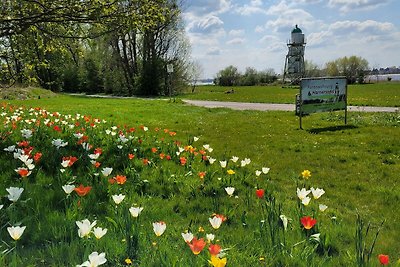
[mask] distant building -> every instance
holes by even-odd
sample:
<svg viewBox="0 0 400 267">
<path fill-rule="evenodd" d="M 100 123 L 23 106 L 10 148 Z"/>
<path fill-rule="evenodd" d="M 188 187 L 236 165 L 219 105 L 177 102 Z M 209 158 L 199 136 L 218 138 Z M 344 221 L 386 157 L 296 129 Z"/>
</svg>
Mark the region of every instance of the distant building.
<svg viewBox="0 0 400 267">
<path fill-rule="evenodd" d="M 287 42 L 288 49 L 288 53 L 286 56 L 285 65 L 284 69 L 283 82 L 289 81 L 293 84 L 297 84 L 301 81 L 299 80 L 304 77 L 305 72 L 304 53 L 306 44 L 304 35 L 301 29 L 296 25 L 294 29 L 292 30 L 291 35 L 291 39 Z"/>
</svg>

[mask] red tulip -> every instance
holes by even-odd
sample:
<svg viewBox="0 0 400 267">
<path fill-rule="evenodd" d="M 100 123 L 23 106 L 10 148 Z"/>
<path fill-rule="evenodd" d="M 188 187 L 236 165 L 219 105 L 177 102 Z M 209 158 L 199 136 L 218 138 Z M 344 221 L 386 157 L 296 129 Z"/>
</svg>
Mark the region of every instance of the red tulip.
<svg viewBox="0 0 400 267">
<path fill-rule="evenodd" d="M 221 249 L 221 247 L 217 244 L 210 244 L 209 249 L 210 254 L 214 256 L 216 256 L 220 253 Z"/>
<path fill-rule="evenodd" d="M 264 197 L 264 193 L 265 193 L 264 189 L 257 189 L 256 192 L 256 196 L 261 199 L 262 198 Z"/>
<path fill-rule="evenodd" d="M 301 223 L 305 229 L 309 230 L 310 229 L 317 223 L 317 220 L 312 218 L 309 216 L 305 216 L 300 219 Z"/>
<path fill-rule="evenodd" d="M 192 251 L 195 255 L 197 255 L 202 251 L 206 244 L 206 243 L 203 238 L 197 239 L 195 236 L 190 243 L 188 243 L 189 246 Z"/>
<path fill-rule="evenodd" d="M 379 254 L 378 256 L 379 262 L 383 265 L 388 265 L 389 263 L 389 255 Z"/>
</svg>

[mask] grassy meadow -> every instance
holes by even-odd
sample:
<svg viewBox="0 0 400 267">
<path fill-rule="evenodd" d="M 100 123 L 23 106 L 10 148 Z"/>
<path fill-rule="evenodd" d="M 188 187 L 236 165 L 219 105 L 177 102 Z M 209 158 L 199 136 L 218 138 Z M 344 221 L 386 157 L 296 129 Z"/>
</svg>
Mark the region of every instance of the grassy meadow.
<svg viewBox="0 0 400 267">
<path fill-rule="evenodd" d="M 196 88 L 194 93 L 188 93 L 181 97 L 189 99 L 223 101 L 243 102 L 264 103 L 294 103 L 295 95 L 299 93 L 299 87 L 288 87 L 282 88 L 282 85 L 273 86 L 225 87 L 219 86 L 210 85 L 206 86 L 200 86 Z M 381 82 L 383 83 L 367 84 L 362 84 L 348 85 L 348 105 L 365 106 L 400 106 L 400 82 Z M 233 88 L 235 92 L 227 95 L 225 92 Z"/>
<path fill-rule="evenodd" d="M 378 254 L 389 255 L 391 264 L 400 259 L 400 213 L 399 175 L 400 171 L 400 113 L 348 113 L 348 125 L 343 125 L 343 112 L 313 114 L 303 119 L 303 130 L 299 129 L 298 118 L 291 112 L 236 111 L 227 109 L 211 109 L 188 106 L 179 101 L 131 99 L 102 99 L 60 95 L 54 98 L 19 101 L 2 101 L 3 109 L 0 145 L 1 188 L 3 196 L 0 203 L 1 245 L 0 266 L 74 266 L 87 260 L 91 251 L 106 252 L 107 266 L 224 266 L 223 259 L 227 260 L 227 266 L 379 266 Z M 196 93 L 181 97 L 196 99 L 254 102 L 291 103 L 298 90 L 272 87 L 235 88 L 235 94 L 223 94 L 224 88 L 212 87 L 198 87 Z M 395 106 L 399 104 L 399 84 L 387 85 L 381 92 L 378 85 L 349 86 L 349 105 Z M 32 129 L 31 145 L 44 155 L 27 178 L 15 171 L 22 163 L 3 149 L 23 141 L 22 129 Z M 186 231 L 206 240 L 206 234 L 214 233 L 215 239 L 210 243 L 220 245 L 223 250 L 212 263 L 208 243 L 200 254 L 195 255 L 180 235 Z M 76 221 L 97 220 L 97 225 L 109 230 L 102 239 L 78 237 Z M 312 198 L 309 205 L 302 204 L 295 190 L 310 187 L 324 189 L 326 193 L 317 199 Z M 67 198 L 61 187 L 66 184 L 92 186 L 92 192 L 82 198 L 72 192 Z M 20 240 L 14 242 L 5 229 L 18 223 L 27 227 Z M 5 196 L 10 186 L 24 188 L 20 201 L 12 202 Z M 168 226 L 162 236 L 156 236 L 152 229 L 152 223 L 163 220 Z M 97 160 L 102 166 L 94 168 L 88 158 L 98 146 L 103 152 Z M 88 136 L 88 141 L 93 147 L 82 148 L 73 135 L 79 132 Z M 218 229 L 212 228 L 208 220 L 221 213 L 226 219 Z M 307 230 L 300 221 L 306 215 L 318 220 L 312 228 Z M 126 184 L 110 183 L 109 178 L 116 175 L 126 175 Z M 68 146 L 55 149 L 50 142 L 57 138 L 68 141 Z M 59 164 L 69 155 L 78 158 L 72 166 L 63 167 Z M 129 207 L 143 207 L 143 212 L 136 218 L 129 215 Z M 380 230 L 369 261 L 366 252 L 373 243 L 375 233 Z M 117 205 L 111 199 L 111 195 L 126 195 L 122 203 Z M 112 175 L 106 178 L 101 173 L 102 167 L 113 167 Z M 311 170 L 311 177 L 305 180 L 301 174 L 305 170 Z M 235 187 L 232 198 L 224 190 L 228 187 Z M 256 195 L 257 188 L 265 190 L 262 197 Z M 329 207 L 323 212 L 319 210 L 319 203 Z M 365 224 L 356 224 L 358 213 Z M 250 159 L 250 163 L 242 167 L 240 161 Z M 366 247 L 356 249 L 356 240 Z M 267 174 L 260 172 L 265 167 L 271 168 Z M 289 218 L 286 230 L 282 218 Z M 26 108 L 20 111 L 9 104 Z M 165 160 L 164 155 L 170 155 L 172 160 Z M 240 157 L 237 162 L 232 161 L 233 156 Z M 39 107 L 48 111 L 35 110 L 31 108 Z M 355 236 L 357 228 L 362 235 Z"/>
</svg>

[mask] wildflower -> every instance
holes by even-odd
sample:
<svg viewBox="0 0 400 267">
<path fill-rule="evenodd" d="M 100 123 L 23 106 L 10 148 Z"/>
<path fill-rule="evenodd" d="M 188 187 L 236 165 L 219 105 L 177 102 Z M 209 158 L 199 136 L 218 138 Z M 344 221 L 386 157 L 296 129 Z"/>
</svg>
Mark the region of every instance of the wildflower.
<svg viewBox="0 0 400 267">
<path fill-rule="evenodd" d="M 181 233 L 182 236 L 185 242 L 187 243 L 191 242 L 194 236 L 193 235 L 191 232 L 184 232 L 186 233 Z"/>
<path fill-rule="evenodd" d="M 162 221 L 158 222 L 153 223 L 153 229 L 156 235 L 157 236 L 161 236 L 164 232 L 166 229 L 166 223 Z"/>
<path fill-rule="evenodd" d="M 311 191 L 312 190 L 307 190 L 304 188 L 301 189 L 301 191 L 298 187 L 297 190 L 297 195 L 300 200 L 303 200 Z"/>
<path fill-rule="evenodd" d="M 88 237 L 91 232 L 92 228 L 96 225 L 96 220 L 92 223 L 87 219 L 85 219 L 81 221 L 76 221 L 76 225 L 77 225 L 79 229 L 78 230 L 78 236 L 82 238 L 84 237 Z"/>
<path fill-rule="evenodd" d="M 121 185 L 125 183 L 127 179 L 126 176 L 122 175 L 116 175 L 114 178 L 118 185 L 119 184 Z"/>
<path fill-rule="evenodd" d="M 96 227 L 94 228 L 93 229 L 93 234 L 95 235 L 96 239 L 100 239 L 107 233 L 107 229 L 105 227 L 104 229 L 100 227 Z"/>
<path fill-rule="evenodd" d="M 311 176 L 311 172 L 308 170 L 304 170 L 301 174 L 304 179 L 309 179 Z"/>
<path fill-rule="evenodd" d="M 135 155 L 130 153 L 129 152 L 128 157 L 130 160 L 134 159 Z"/>
<path fill-rule="evenodd" d="M 6 189 L 9 194 L 7 196 L 10 201 L 15 202 L 19 199 L 21 195 L 24 190 L 24 188 L 12 187 L 10 187 Z"/>
<path fill-rule="evenodd" d="M 264 197 L 265 191 L 264 189 L 257 189 L 256 192 L 256 196 L 261 199 L 262 198 Z"/>
<path fill-rule="evenodd" d="M 72 193 L 73 190 L 74 192 L 75 186 L 76 185 L 72 185 L 66 184 L 67 185 L 63 185 L 62 188 L 67 195 L 68 193 L 68 195 Z"/>
<path fill-rule="evenodd" d="M 235 163 L 238 161 L 239 157 L 235 156 L 232 156 L 231 161 L 233 161 Z"/>
<path fill-rule="evenodd" d="M 225 258 L 220 259 L 220 258 L 215 256 L 211 256 L 211 260 L 209 260 L 209 263 L 214 267 L 225 267 L 227 262 L 227 259 Z"/>
<path fill-rule="evenodd" d="M 132 264 L 132 260 L 130 258 L 126 258 L 125 261 L 125 262 L 127 265 L 131 265 Z"/>
<path fill-rule="evenodd" d="M 97 252 L 92 252 L 89 256 L 89 260 L 84 262 L 83 264 L 75 266 L 78 267 L 96 267 L 101 265 L 107 262 L 107 260 L 105 257 L 105 253 L 98 254 L 100 253 Z"/>
<path fill-rule="evenodd" d="M 315 200 L 316 199 L 317 199 L 321 197 L 325 192 L 323 189 L 318 189 L 320 188 L 314 189 L 312 186 L 311 189 L 310 189 Z"/>
<path fill-rule="evenodd" d="M 186 164 L 187 163 L 187 159 L 184 157 L 180 157 L 180 163 L 182 166 Z"/>
<path fill-rule="evenodd" d="M 311 198 L 307 196 L 308 197 L 303 198 L 301 201 L 302 204 L 306 206 L 310 203 Z"/>
<path fill-rule="evenodd" d="M 118 205 L 119 204 L 124 200 L 125 196 L 125 195 L 120 194 L 118 195 L 112 195 L 112 198 L 115 203 L 116 204 Z"/>
<path fill-rule="evenodd" d="M 329 207 L 323 204 L 319 204 L 319 209 L 322 213 L 323 212 Z"/>
<path fill-rule="evenodd" d="M 53 139 L 51 143 L 58 149 L 61 147 L 64 147 L 68 145 L 68 142 L 65 142 L 61 139 Z"/>
<path fill-rule="evenodd" d="M 206 238 L 208 243 L 209 243 L 214 240 L 215 236 L 214 234 L 206 234 Z"/>
<path fill-rule="evenodd" d="M 310 229 L 317 223 L 317 220 L 312 218 L 309 216 L 305 216 L 300 219 L 301 223 L 305 229 L 309 230 Z"/>
<path fill-rule="evenodd" d="M 210 144 L 207 144 L 203 145 L 203 148 L 207 150 L 211 153 L 213 150 L 209 145 Z"/>
<path fill-rule="evenodd" d="M 262 173 L 264 174 L 268 174 L 270 170 L 271 169 L 267 167 L 263 167 L 262 169 Z"/>
<path fill-rule="evenodd" d="M 235 171 L 231 169 L 229 169 L 228 171 L 227 169 L 227 174 L 231 175 L 235 174 Z"/>
<path fill-rule="evenodd" d="M 38 152 L 33 156 L 34 161 L 37 162 L 41 159 L 42 155 L 42 153 Z"/>
<path fill-rule="evenodd" d="M 206 242 L 202 239 L 204 238 L 197 239 L 195 236 L 190 243 L 189 241 L 188 244 L 194 255 L 198 255 L 204 248 L 206 244 Z"/>
<path fill-rule="evenodd" d="M 244 167 L 252 162 L 251 161 L 249 158 L 245 158 L 245 159 L 241 161 L 241 167 Z"/>
<path fill-rule="evenodd" d="M 26 227 L 27 226 L 21 226 L 23 227 L 17 226 L 13 226 L 11 227 L 7 227 L 7 230 L 12 238 L 16 241 L 20 239 Z"/>
<path fill-rule="evenodd" d="M 281 220 L 284 227 L 285 232 L 287 229 L 288 222 L 288 218 L 284 215 L 283 214 L 279 216 Z"/>
<path fill-rule="evenodd" d="M 139 216 L 143 209 L 143 207 L 132 207 L 128 209 L 130 210 L 129 211 L 132 216 L 135 217 L 135 218 Z"/>
<path fill-rule="evenodd" d="M 262 172 L 258 170 L 257 171 L 256 169 L 255 174 L 257 177 L 261 175 Z"/>
<path fill-rule="evenodd" d="M 28 129 L 22 129 L 21 132 L 23 138 L 28 139 L 31 137 L 32 137 L 32 131 Z"/>
<path fill-rule="evenodd" d="M 381 265 L 388 265 L 389 263 L 389 255 L 381 254 L 379 254 L 378 257 L 379 261 Z"/>
<path fill-rule="evenodd" d="M 83 186 L 83 184 L 80 184 L 80 186 L 76 188 L 74 188 L 74 190 L 78 195 L 82 197 L 88 194 L 90 191 L 92 187 L 90 186 Z"/>
<path fill-rule="evenodd" d="M 64 157 L 62 158 L 62 162 L 61 164 L 64 168 L 69 167 L 71 167 L 78 159 L 75 157 L 72 156 L 68 157 Z"/>
<path fill-rule="evenodd" d="M 205 231 L 203 227 L 201 225 L 198 229 L 198 232 L 204 232 Z"/>
<path fill-rule="evenodd" d="M 220 228 L 220 227 L 222 223 L 222 218 L 218 216 L 214 216 L 213 218 L 209 218 L 209 221 L 211 225 L 214 229 L 216 229 Z"/>
<path fill-rule="evenodd" d="M 225 189 L 226 193 L 230 196 L 232 196 L 235 190 L 235 188 L 233 187 L 226 187 Z"/>
<path fill-rule="evenodd" d="M 110 175 L 113 169 L 114 168 L 107 167 L 105 168 L 103 168 L 101 172 L 103 175 L 104 176 L 106 177 Z"/>
<path fill-rule="evenodd" d="M 29 176 L 31 173 L 31 171 L 27 168 L 21 168 L 21 167 L 17 169 L 14 170 L 21 176 L 21 178 Z"/>
<path fill-rule="evenodd" d="M 198 174 L 200 179 L 204 179 L 204 178 L 206 174 L 206 172 L 199 172 Z"/>
<path fill-rule="evenodd" d="M 88 155 L 90 159 L 95 160 L 97 160 L 99 158 L 100 154 L 95 154 L 97 153 L 93 154 L 90 154 Z"/>
<path fill-rule="evenodd" d="M 221 251 L 221 247 L 217 244 L 210 244 L 209 249 L 210 254 L 214 256 L 217 256 Z"/>
<path fill-rule="evenodd" d="M 15 145 L 11 145 L 13 146 L 10 146 L 6 148 L 2 149 L 5 151 L 10 152 L 14 152 L 15 148 Z"/>
<path fill-rule="evenodd" d="M 227 161 L 220 161 L 220 165 L 222 168 L 226 168 L 227 164 Z"/>
</svg>

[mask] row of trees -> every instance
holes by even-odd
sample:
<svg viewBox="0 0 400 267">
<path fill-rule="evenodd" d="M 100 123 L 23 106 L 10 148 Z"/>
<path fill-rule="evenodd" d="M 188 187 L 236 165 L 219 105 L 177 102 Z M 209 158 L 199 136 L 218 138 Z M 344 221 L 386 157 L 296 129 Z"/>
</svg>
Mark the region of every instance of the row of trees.
<svg viewBox="0 0 400 267">
<path fill-rule="evenodd" d="M 369 70 L 368 62 L 366 59 L 356 56 L 352 56 L 348 57 L 343 57 L 326 63 L 324 67 L 320 67 L 312 62 L 305 60 L 305 77 L 343 76 L 347 78 L 349 84 L 356 83 L 363 83 Z M 248 67 L 244 73 L 239 72 L 237 68 L 231 65 L 218 72 L 214 80 L 215 84 L 223 86 L 247 86 L 274 83 L 278 78 L 278 76 L 273 69 L 268 69 L 264 71 L 257 71 L 256 69 Z"/>
<path fill-rule="evenodd" d="M 278 79 L 277 75 L 273 69 L 268 69 L 264 71 L 257 71 L 255 68 L 247 67 L 244 73 L 239 72 L 235 66 L 230 65 L 224 69 L 219 71 L 214 79 L 214 84 L 222 86 L 250 86 L 264 84 L 268 84 L 272 83 Z"/>
<path fill-rule="evenodd" d="M 192 78 L 190 71 L 195 65 L 190 60 L 190 47 L 185 35 L 181 15 L 181 3 L 176 0 L 115 0 L 111 1 L 101 0 L 55 0 L 51 1 L 41 0 L 7 0 L 2 3 L 0 10 L 0 81 L 3 85 L 15 82 L 23 84 L 38 84 L 43 87 L 55 91 L 64 90 L 74 92 L 100 93 L 102 92 L 127 95 L 153 95 L 166 94 L 169 83 L 173 82 L 175 88 Z M 167 64 L 173 64 L 174 70 L 171 78 L 166 70 Z"/>
</svg>

